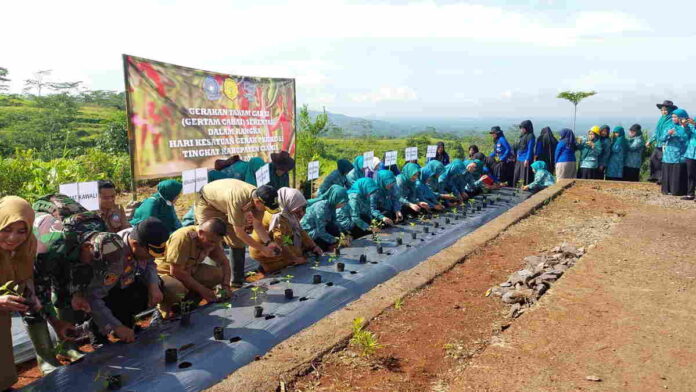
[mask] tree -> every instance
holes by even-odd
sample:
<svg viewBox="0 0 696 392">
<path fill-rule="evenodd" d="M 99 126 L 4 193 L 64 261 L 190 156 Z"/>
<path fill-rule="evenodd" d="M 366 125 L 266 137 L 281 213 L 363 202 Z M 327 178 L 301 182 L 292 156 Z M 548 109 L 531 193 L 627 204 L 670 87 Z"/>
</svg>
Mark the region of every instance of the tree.
<svg viewBox="0 0 696 392">
<path fill-rule="evenodd" d="M 318 114 L 315 119 L 311 118 L 307 105 L 304 105 L 300 110 L 298 117 L 299 130 L 297 131 L 296 140 L 297 145 L 295 158 L 297 163 L 296 166 L 297 174 L 301 180 L 306 177 L 307 165 L 310 161 L 317 160 L 324 155 L 325 149 L 325 145 L 319 138 L 327 132 L 329 123 L 328 116 L 324 108 L 323 113 Z"/>
<path fill-rule="evenodd" d="M 37 94 L 36 95 L 40 97 L 43 88 L 48 86 L 49 82 L 44 79 L 51 74 L 52 70 L 41 70 L 34 73 L 34 79 L 26 79 L 25 82 L 24 93 L 30 93 L 32 89 L 36 89 Z"/>
<path fill-rule="evenodd" d="M 0 67 L 0 92 L 6 91 L 10 88 L 7 84 L 10 80 L 7 76 L 9 72 L 6 68 L 2 67 Z"/>
<path fill-rule="evenodd" d="M 573 103 L 574 107 L 573 128 L 574 133 L 575 131 L 576 120 L 577 112 L 577 107 L 580 102 L 584 99 L 592 96 L 598 93 L 594 91 L 585 92 L 579 91 L 572 92 L 574 91 L 565 91 L 558 94 L 557 98 L 565 99 Z"/>
<path fill-rule="evenodd" d="M 75 82 L 51 82 L 47 83 L 47 87 L 52 90 L 60 94 L 63 93 L 70 94 L 74 89 L 76 92 L 82 83 L 82 81 Z"/>
</svg>

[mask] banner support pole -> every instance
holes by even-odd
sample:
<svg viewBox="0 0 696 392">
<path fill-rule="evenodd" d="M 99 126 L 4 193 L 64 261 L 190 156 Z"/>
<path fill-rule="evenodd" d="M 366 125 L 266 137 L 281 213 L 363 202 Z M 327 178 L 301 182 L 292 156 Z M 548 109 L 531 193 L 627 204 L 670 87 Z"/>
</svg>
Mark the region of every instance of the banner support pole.
<svg viewBox="0 0 696 392">
<path fill-rule="evenodd" d="M 130 88 L 128 77 L 128 56 L 124 54 L 122 55 L 123 61 L 124 78 L 125 88 L 126 104 L 127 126 L 127 132 L 129 144 L 129 152 L 131 175 L 131 179 L 132 201 L 137 201 L 137 186 L 135 176 L 135 172 L 134 151 L 135 147 L 134 132 L 132 121 L 131 105 L 129 92 Z"/>
<path fill-rule="evenodd" d="M 295 152 L 294 157 L 296 158 L 298 154 L 297 135 L 298 129 L 297 112 L 296 107 L 297 109 L 296 94 L 296 82 L 293 78 L 293 122 L 294 120 L 293 144 L 295 147 Z M 297 189 L 296 173 L 297 171 L 297 161 L 295 167 L 293 170 L 293 188 Z"/>
</svg>

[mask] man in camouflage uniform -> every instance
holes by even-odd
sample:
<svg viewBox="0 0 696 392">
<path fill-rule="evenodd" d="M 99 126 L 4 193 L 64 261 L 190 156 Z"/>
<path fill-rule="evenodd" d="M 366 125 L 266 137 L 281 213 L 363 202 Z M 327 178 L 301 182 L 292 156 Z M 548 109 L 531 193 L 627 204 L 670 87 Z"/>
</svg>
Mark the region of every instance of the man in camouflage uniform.
<svg viewBox="0 0 696 392">
<path fill-rule="evenodd" d="M 88 212 L 75 201 L 65 195 L 55 194 L 38 199 L 33 205 L 36 215 L 33 231 L 38 241 L 36 260 L 34 264 L 34 291 L 41 305 L 41 309 L 25 313 L 23 317 L 29 335 L 35 348 L 40 369 L 44 374 L 52 372 L 60 364 L 55 357 L 54 345 L 50 338 L 46 321 L 50 322 L 58 337 L 63 342 L 64 354 L 74 360 L 80 358 L 84 355 L 75 347 L 68 335 L 75 333 L 74 324 L 82 319 L 74 311 L 90 311 L 85 294 L 86 288 L 91 278 L 91 267 L 79 261 L 79 250 L 85 240 L 84 234 L 97 231 L 106 231 L 106 226 L 96 213 Z M 53 296 L 57 299 L 54 303 Z"/>
<path fill-rule="evenodd" d="M 136 339 L 133 328 L 135 323 L 134 316 L 141 312 L 158 304 L 163 299 L 154 259 L 164 253 L 168 236 L 168 230 L 158 218 L 147 218 L 135 227 L 121 231 L 117 234 L 99 233 L 90 241 L 92 258 L 93 276 L 88 288 L 87 296 L 92 312 L 91 328 L 94 335 L 94 344 L 104 344 L 108 342 L 107 335 L 112 333 L 123 342 L 132 342 Z"/>
</svg>

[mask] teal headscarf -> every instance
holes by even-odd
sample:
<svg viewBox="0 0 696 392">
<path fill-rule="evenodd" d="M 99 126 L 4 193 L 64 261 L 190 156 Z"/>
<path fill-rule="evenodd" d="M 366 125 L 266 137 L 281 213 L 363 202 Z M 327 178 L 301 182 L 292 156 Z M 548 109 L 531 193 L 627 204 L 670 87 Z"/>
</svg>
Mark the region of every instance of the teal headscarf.
<svg viewBox="0 0 696 392">
<path fill-rule="evenodd" d="M 361 172 L 363 171 L 364 157 L 363 155 L 358 155 L 353 161 L 352 165 L 353 169 L 357 172 Z"/>
<path fill-rule="evenodd" d="M 531 164 L 531 168 L 535 171 L 540 170 L 546 170 L 547 168 L 546 164 L 544 161 L 540 160 L 538 161 L 536 161 Z"/>
<path fill-rule="evenodd" d="M 164 180 L 159 183 L 157 187 L 158 191 L 149 198 L 145 199 L 135 211 L 130 223 L 134 226 L 146 219 L 150 217 L 158 218 L 171 233 L 181 227 L 181 223 L 172 204 L 173 200 L 181 193 L 183 185 L 178 181 L 174 180 Z"/>
<path fill-rule="evenodd" d="M 380 170 L 376 172 L 374 179 L 376 184 L 380 189 L 387 190 L 387 186 L 396 182 L 395 176 L 393 172 L 389 170 Z"/>
<path fill-rule="evenodd" d="M 434 159 L 430 161 L 422 168 L 420 178 L 421 182 L 425 183 L 432 177 L 441 175 L 445 171 L 445 166 L 438 160 Z"/>
<path fill-rule="evenodd" d="M 333 209 L 337 205 L 343 203 L 347 203 L 348 199 L 347 192 L 345 188 L 339 185 L 332 185 L 328 190 L 316 198 L 308 200 L 308 206 L 315 204 L 320 201 L 325 200 Z"/>
<path fill-rule="evenodd" d="M 419 166 L 417 164 L 413 163 L 407 163 L 402 169 L 401 174 L 398 176 L 401 176 L 404 181 L 410 181 L 410 180 L 414 175 L 419 174 L 420 170 Z"/>
<path fill-rule="evenodd" d="M 344 159 L 339 159 L 337 162 L 337 168 L 340 173 L 344 176 L 350 172 L 353 168 L 353 164 L 351 164 L 348 160 Z"/>
<path fill-rule="evenodd" d="M 677 115 L 677 117 L 682 118 L 688 118 L 689 116 L 687 112 L 683 109 L 680 108 L 675 110 L 672 113 L 672 115 Z"/>
<path fill-rule="evenodd" d="M 444 170 L 440 178 L 441 179 L 449 178 L 453 177 L 457 175 L 461 175 L 466 170 L 466 166 L 461 159 L 454 159 L 450 164 L 446 165 Z"/>
<path fill-rule="evenodd" d="M 164 199 L 172 203 L 176 197 L 181 193 L 183 186 L 181 182 L 174 180 L 165 180 L 160 182 L 157 187 L 159 195 Z"/>
<path fill-rule="evenodd" d="M 214 170 L 212 170 L 208 172 L 208 182 L 212 182 L 217 180 L 224 179 L 228 178 L 226 174 L 220 171 Z"/>
<path fill-rule="evenodd" d="M 619 143 L 620 145 L 624 147 L 624 151 L 628 145 L 628 141 L 625 135 L 625 131 L 623 127 L 619 126 L 616 126 L 613 131 L 613 133 L 618 133 L 618 135 L 614 140 L 613 144 Z"/>
<path fill-rule="evenodd" d="M 370 196 L 370 195 L 378 190 L 378 188 L 374 180 L 370 178 L 361 178 L 354 182 L 351 188 L 346 192 L 351 193 L 355 193 L 365 197 L 366 198 Z"/>
<path fill-rule="evenodd" d="M 256 171 L 257 171 L 266 164 L 260 157 L 255 157 L 250 159 L 248 163 L 246 176 L 244 181 L 255 186 L 256 186 Z"/>
</svg>

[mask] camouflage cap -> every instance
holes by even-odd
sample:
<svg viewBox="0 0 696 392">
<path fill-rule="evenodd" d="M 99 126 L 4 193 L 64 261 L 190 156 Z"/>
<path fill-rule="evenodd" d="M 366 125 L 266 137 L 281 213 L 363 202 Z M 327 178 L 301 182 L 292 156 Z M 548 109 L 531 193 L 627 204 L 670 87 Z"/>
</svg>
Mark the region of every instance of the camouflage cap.
<svg viewBox="0 0 696 392">
<path fill-rule="evenodd" d="M 120 277 L 123 272 L 127 251 L 126 246 L 123 241 L 117 234 L 104 232 L 98 232 L 90 236 L 88 240 L 92 244 L 93 260 L 92 265 L 95 277 L 103 277 L 105 285 L 113 284 Z"/>
<path fill-rule="evenodd" d="M 48 213 L 59 219 L 64 219 L 76 213 L 86 212 L 87 210 L 75 200 L 66 195 L 60 194 L 50 194 L 37 199 L 31 207 L 37 212 L 43 212 Z"/>
</svg>

